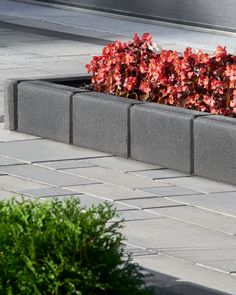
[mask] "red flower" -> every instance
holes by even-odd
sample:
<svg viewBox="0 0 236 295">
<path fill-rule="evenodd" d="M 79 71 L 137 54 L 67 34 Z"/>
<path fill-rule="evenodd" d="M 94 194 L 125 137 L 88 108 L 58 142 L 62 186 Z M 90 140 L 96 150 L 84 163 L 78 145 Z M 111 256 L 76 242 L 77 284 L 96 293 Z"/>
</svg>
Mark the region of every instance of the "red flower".
<svg viewBox="0 0 236 295">
<path fill-rule="evenodd" d="M 129 77 L 125 79 L 124 86 L 127 90 L 128 91 L 133 91 L 136 85 L 137 78 L 135 77 Z"/>
<path fill-rule="evenodd" d="M 148 82 L 141 82 L 139 89 L 143 92 L 147 94 L 148 94 L 152 91 L 151 90 L 150 86 Z"/>
</svg>

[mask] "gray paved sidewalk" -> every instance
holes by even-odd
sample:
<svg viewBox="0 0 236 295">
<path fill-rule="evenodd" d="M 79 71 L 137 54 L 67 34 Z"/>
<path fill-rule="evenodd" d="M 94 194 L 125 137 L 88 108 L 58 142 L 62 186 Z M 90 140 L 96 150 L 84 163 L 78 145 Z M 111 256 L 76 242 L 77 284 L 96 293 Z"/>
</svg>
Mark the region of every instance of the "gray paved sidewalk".
<svg viewBox="0 0 236 295">
<path fill-rule="evenodd" d="M 124 231 L 127 238 L 127 248 L 134 253 L 135 260 L 156 274 L 147 279 L 167 288 L 171 286 L 177 290 L 188 290 L 188 295 L 203 294 L 203 290 L 198 293 L 190 292 L 191 284 L 197 284 L 199 288 L 205 287 L 236 295 L 236 186 L 229 185 L 179 173 L 162 167 L 119 158 L 115 156 L 64 144 L 24 134 L 3 130 L 3 123 L 0 124 L 0 199 L 23 195 L 32 199 L 39 197 L 45 199 L 56 196 L 61 199 L 75 195 L 80 197 L 82 203 L 88 206 L 105 201 L 111 202 L 126 220 Z M 3 115 L 3 80 L 12 77 L 42 77 L 54 75 L 74 74 L 85 73 L 84 66 L 90 59 L 92 55 L 100 52 L 102 48 L 98 41 L 98 37 L 102 40 L 116 38 L 117 34 L 130 36 L 135 31 L 151 31 L 164 42 L 171 44 L 168 39 L 178 48 L 188 43 L 195 46 L 201 44 L 210 49 L 221 39 L 233 49 L 236 45 L 235 36 L 223 36 L 206 33 L 196 33 L 168 27 L 164 28 L 158 25 L 130 21 L 126 22 L 119 19 L 77 11 L 55 9 L 28 5 L 11 1 L 2 0 L 0 4 L 1 18 L 14 17 L 18 22 L 20 17 L 24 17 L 23 22 L 34 19 L 43 20 L 48 27 L 48 22 L 58 23 L 67 31 L 71 22 L 72 32 L 83 25 L 83 33 L 90 32 L 94 37 L 81 40 L 68 40 L 68 35 L 58 37 L 40 34 L 5 26 L 0 28 L 0 123 Z M 201 36 L 209 36 L 201 41 Z M 216 290 L 208 294 L 217 294 Z"/>
</svg>

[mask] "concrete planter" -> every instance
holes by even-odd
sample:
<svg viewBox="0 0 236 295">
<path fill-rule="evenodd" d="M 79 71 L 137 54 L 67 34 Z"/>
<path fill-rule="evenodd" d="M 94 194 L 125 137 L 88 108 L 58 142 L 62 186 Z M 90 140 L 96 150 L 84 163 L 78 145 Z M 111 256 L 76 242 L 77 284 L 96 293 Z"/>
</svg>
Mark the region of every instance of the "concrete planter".
<svg viewBox="0 0 236 295">
<path fill-rule="evenodd" d="M 227 182 L 232 184 L 236 184 L 236 119 L 228 118 L 220 116 L 208 116 L 206 117 L 200 117 L 195 120 L 194 127 L 194 165 L 196 174 L 219 181 Z"/>
<path fill-rule="evenodd" d="M 5 128 L 19 131 L 80 146 L 159 165 L 191 174 L 195 174 L 213 179 L 236 184 L 236 156 L 234 152 L 236 148 L 236 119 L 214 116 L 205 113 L 151 103 L 147 103 L 94 92 L 82 88 L 74 87 L 78 81 L 89 79 L 88 77 L 77 77 L 31 81 L 20 81 L 12 80 L 5 85 Z"/>
</svg>

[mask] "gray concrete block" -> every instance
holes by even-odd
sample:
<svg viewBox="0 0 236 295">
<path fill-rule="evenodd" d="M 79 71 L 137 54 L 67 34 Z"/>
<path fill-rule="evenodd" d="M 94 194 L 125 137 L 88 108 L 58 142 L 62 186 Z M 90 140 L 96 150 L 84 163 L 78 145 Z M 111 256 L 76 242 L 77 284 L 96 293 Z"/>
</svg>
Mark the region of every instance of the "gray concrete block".
<svg viewBox="0 0 236 295">
<path fill-rule="evenodd" d="M 119 186 L 106 183 L 101 183 L 103 184 L 97 184 L 82 186 L 71 186 L 67 188 L 77 193 L 83 193 L 94 196 L 104 198 L 110 200 L 120 200 L 129 199 L 146 198 L 156 196 L 152 194 L 144 192 L 145 191 L 131 189 L 126 187 Z"/>
<path fill-rule="evenodd" d="M 211 229 L 233 235 L 236 234 L 236 219 L 228 216 L 209 211 L 210 210 L 205 210 L 191 206 L 186 206 L 172 207 L 168 206 L 170 207 L 154 208 L 151 210 L 157 213 L 171 218 L 175 218 L 182 221 Z M 217 198 L 213 201 L 217 202 Z M 173 200 L 173 198 L 169 199 L 167 200 Z"/>
<path fill-rule="evenodd" d="M 85 185 L 87 184 L 98 183 L 97 181 L 89 179 L 89 178 L 82 177 L 78 177 L 74 175 L 69 174 L 48 169 L 31 165 L 17 165 L 13 166 L 8 166 L 0 167 L 0 172 L 26 179 L 30 179 L 32 181 L 38 182 L 49 185 L 61 187 L 63 186 L 78 185 Z"/>
<path fill-rule="evenodd" d="M 152 169 L 154 170 L 140 171 L 130 172 L 130 174 L 132 174 L 145 177 L 148 178 L 155 179 L 166 179 L 171 178 L 186 177 L 189 175 L 187 174 L 173 170 L 169 169 Z"/>
<path fill-rule="evenodd" d="M 37 77 L 23 77 L 23 75 L 21 79 L 9 79 L 5 80 L 4 85 L 4 128 L 7 129 L 12 130 L 16 130 L 17 128 L 17 103 L 18 89 L 17 85 L 21 82 L 26 81 L 31 81 L 37 79 Z M 59 84 L 67 84 L 69 85 L 75 83 L 75 81 L 86 80 L 90 79 L 90 75 L 82 75 L 78 77 L 78 75 L 63 75 L 63 77 L 59 77 L 54 75 L 49 75 L 51 76 L 46 78 L 40 77 L 42 78 L 38 77 L 42 81 L 44 80 L 50 82 L 56 82 Z"/>
<path fill-rule="evenodd" d="M 11 192 L 13 193 L 17 193 L 21 194 L 21 191 L 25 190 L 26 188 L 29 189 L 39 189 L 48 187 L 44 184 L 35 182 L 28 179 L 24 179 L 9 175 L 4 175 L 0 177 L 0 189 L 6 190 Z"/>
<path fill-rule="evenodd" d="M 173 200 L 169 200 L 165 198 L 155 197 L 147 197 L 149 198 L 145 198 L 131 199 L 123 200 L 124 203 L 127 204 L 135 206 L 138 208 L 144 209 L 157 208 L 176 207 L 174 208 L 181 206 L 186 206 L 182 204 Z"/>
<path fill-rule="evenodd" d="M 226 261 L 232 259 L 236 257 L 236 249 L 235 247 L 229 250 L 229 249 L 223 247 L 221 248 L 217 248 L 215 247 L 214 249 L 210 248 L 201 249 L 199 248 L 191 248 L 185 247 L 187 248 L 173 249 L 165 249 L 162 254 L 166 254 L 169 256 L 176 257 L 183 260 L 188 261 L 195 263 L 199 263 L 204 264 L 205 261 L 210 261 L 214 263 L 218 261 Z"/>
<path fill-rule="evenodd" d="M 174 196 L 170 198 L 184 204 L 186 204 L 209 210 L 223 214 L 231 216 L 236 217 L 236 190 L 231 192 L 214 193 L 210 194 L 192 195 L 178 196 Z"/>
<path fill-rule="evenodd" d="M 0 123 L 0 143 L 5 142 L 17 141 L 30 140 L 34 139 L 38 139 L 40 138 L 32 135 L 31 135 L 18 132 L 10 130 L 4 129 L 4 123 Z"/>
<path fill-rule="evenodd" d="M 236 191 L 236 187 L 232 185 L 226 184 L 219 182 L 196 176 L 192 177 L 172 178 L 166 179 L 162 179 L 162 182 L 166 183 L 170 185 L 172 184 L 173 185 L 197 191 L 200 193 L 214 193 L 225 192 Z"/>
<path fill-rule="evenodd" d="M 24 163 L 24 162 L 16 160 L 17 159 L 13 159 L 6 157 L 4 157 L 0 156 L 0 166 L 4 166 L 19 165 Z"/>
<path fill-rule="evenodd" d="M 137 160 L 160 165 L 187 173 L 193 173 L 194 169 L 193 164 L 193 122 L 196 117 L 206 115 L 200 112 L 179 108 L 150 103 L 150 104 L 132 106 L 131 111 L 131 158 Z"/>
<path fill-rule="evenodd" d="M 0 201 L 8 199 L 11 199 L 14 195 L 14 193 L 4 190 L 0 189 Z"/>
<path fill-rule="evenodd" d="M 16 130 L 17 128 L 17 87 L 18 81 L 13 79 L 10 79 L 5 81 L 4 86 L 4 128 L 7 129 L 12 130 Z"/>
<path fill-rule="evenodd" d="M 80 194 L 82 195 L 76 195 L 75 197 L 80 199 L 80 201 L 81 205 L 86 207 L 89 208 L 94 205 L 98 206 L 96 205 L 107 203 L 113 206 L 113 208 L 114 208 L 119 211 L 128 211 L 133 209 L 134 208 L 127 206 L 129 205 L 125 205 L 118 203 L 109 201 L 105 199 L 92 196 L 84 194 Z M 57 198 L 60 200 L 64 200 L 69 198 L 72 196 L 58 196 Z"/>
<path fill-rule="evenodd" d="M 132 105 L 136 103 L 141 103 L 138 101 L 121 98 L 115 96 L 93 92 L 88 93 L 79 93 L 73 97 L 73 144 L 118 155 L 125 157 L 129 157 L 129 110 Z"/>
<path fill-rule="evenodd" d="M 47 188 L 35 189 L 26 189 L 21 191 L 22 194 L 32 197 L 36 198 L 43 197 L 52 197 L 63 196 L 67 196 L 78 195 L 68 190 L 57 187 L 45 187 Z"/>
<path fill-rule="evenodd" d="M 150 220 L 134 221 L 127 222 L 123 232 L 126 236 L 128 242 L 135 245 L 146 248 L 150 248 L 158 251 L 186 249 L 192 249 L 200 251 L 206 249 L 228 249 L 228 251 L 236 247 L 235 237 L 224 233 L 204 228 L 177 220 L 163 217 L 163 218 L 154 219 Z"/>
<path fill-rule="evenodd" d="M 194 190 L 182 187 L 171 186 L 167 186 L 167 187 L 146 188 L 144 188 L 141 190 L 160 197 L 166 197 L 182 195 L 190 195 L 199 194 L 199 191 Z"/>
<path fill-rule="evenodd" d="M 152 219 L 163 218 L 149 212 L 146 212 L 142 210 L 124 210 L 122 211 L 121 211 L 118 218 L 115 218 L 115 220 L 125 219 L 123 220 L 127 221 L 142 220 L 147 220 Z M 141 254 L 140 252 L 139 255 Z M 147 250 L 146 252 L 148 252 Z"/>
<path fill-rule="evenodd" d="M 28 162 L 35 163 L 49 161 L 63 160 L 82 159 L 87 159 L 93 157 L 106 156 L 107 154 L 100 152 L 86 149 L 67 144 L 49 140 L 43 139 L 26 140 L 23 137 L 21 141 L 6 142 L 0 143 L 0 155 L 2 155 Z"/>
<path fill-rule="evenodd" d="M 162 182 L 161 181 L 148 179 L 140 176 L 132 175 L 100 167 L 90 167 L 86 168 L 79 168 L 63 170 L 65 171 L 72 174 L 76 175 L 95 179 L 101 182 L 103 182 L 126 187 L 130 188 L 134 188 L 155 187 L 162 186 Z"/>
<path fill-rule="evenodd" d="M 221 116 L 209 116 L 205 117 L 197 118 L 194 123 L 194 156 L 195 174 L 219 181 L 227 182 L 236 185 L 236 152 L 235 154 L 236 146 L 236 122 L 235 118 L 229 118 Z"/>
<path fill-rule="evenodd" d="M 114 156 L 110 157 L 106 157 L 92 158 L 88 160 L 89 163 L 94 165 L 114 170 L 123 171 L 121 172 L 137 171 L 153 169 L 157 169 L 162 168 L 156 165 L 149 164 L 142 162 L 126 159 L 119 157 Z"/>
<path fill-rule="evenodd" d="M 61 161 L 43 162 L 37 165 L 48 168 L 56 170 L 64 170 L 74 168 L 78 168 L 91 167 L 96 166 L 89 163 L 88 160 L 59 160 Z M 0 165 L 1 163 L 1 158 L 0 160 Z"/>
<path fill-rule="evenodd" d="M 70 134 L 71 122 L 71 102 L 73 94 L 78 90 L 69 87 L 41 81 L 34 81 L 30 82 L 23 82 L 18 85 L 18 116 L 18 131 L 40 136 L 51 139 L 68 143 L 71 142 Z"/>
</svg>

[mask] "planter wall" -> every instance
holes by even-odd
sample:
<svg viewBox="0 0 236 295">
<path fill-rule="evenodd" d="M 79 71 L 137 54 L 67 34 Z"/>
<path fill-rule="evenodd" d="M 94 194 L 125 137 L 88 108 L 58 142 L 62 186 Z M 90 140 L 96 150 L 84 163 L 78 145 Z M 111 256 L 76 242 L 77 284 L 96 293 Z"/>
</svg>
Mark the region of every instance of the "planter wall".
<svg viewBox="0 0 236 295">
<path fill-rule="evenodd" d="M 196 174 L 209 178 L 220 181 L 236 184 L 236 119 L 228 118 L 220 116 L 208 116 L 206 117 L 201 117 L 196 119 L 194 126 L 194 140 L 195 144 L 194 149 L 194 165 Z"/>
<path fill-rule="evenodd" d="M 72 143 L 70 130 L 72 125 L 71 118 L 71 111 L 72 97 L 79 89 L 74 88 L 42 81 L 32 81 L 30 82 L 22 82 L 18 85 L 17 116 L 17 127 L 18 131 L 35 135 L 67 143 Z"/>
<path fill-rule="evenodd" d="M 5 86 L 5 106 L 5 128 L 19 131 L 80 146 L 159 165 L 191 174 L 195 174 L 213 179 L 230 183 L 236 185 L 236 119 L 210 115 L 205 113 L 151 103 L 142 102 L 89 91 L 82 88 L 70 87 L 65 84 L 74 85 L 74 78 L 66 79 L 61 78 L 57 80 L 53 79 L 46 81 L 8 81 Z M 77 80 L 89 79 L 87 77 L 78 77 Z"/>
<path fill-rule="evenodd" d="M 194 119 L 198 116 L 205 116 L 205 113 L 193 111 L 185 109 L 166 106 L 153 103 L 149 103 L 141 106 L 134 106 L 131 110 L 131 158 L 137 160 L 157 164 L 191 174 L 194 172 L 193 151 L 193 125 Z"/>
<path fill-rule="evenodd" d="M 86 93 L 78 93 L 73 98 L 73 143 L 80 146 L 94 149 L 118 155 L 125 157 L 129 157 L 130 142 L 129 121 L 130 108 L 135 104 L 139 104 L 142 102 L 133 100 L 121 98 L 110 95 L 92 92 L 88 92 Z"/>
<path fill-rule="evenodd" d="M 97 10 L 112 12 L 114 13 L 138 16 L 149 19 L 155 19 L 187 24 L 216 28 L 233 31 L 236 31 L 236 20 L 235 16 L 236 8 L 236 4 L 235 0 L 160 0 L 151 0 L 147 1 L 139 0 L 134 1 L 120 0 L 119 1 L 115 0 L 38 0 L 49 3 L 57 3 L 87 8 Z"/>
</svg>

